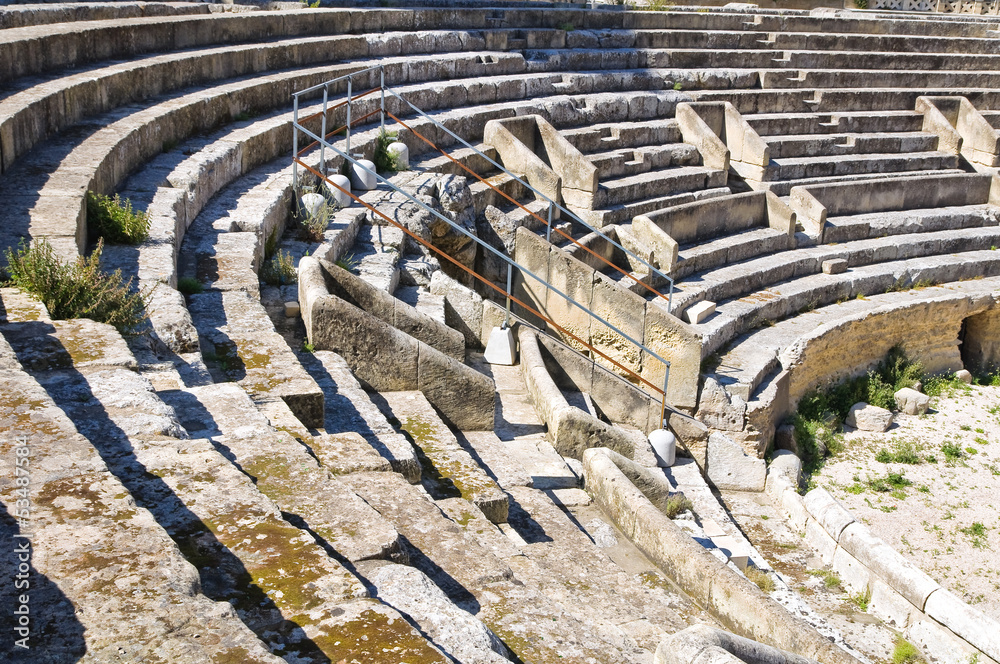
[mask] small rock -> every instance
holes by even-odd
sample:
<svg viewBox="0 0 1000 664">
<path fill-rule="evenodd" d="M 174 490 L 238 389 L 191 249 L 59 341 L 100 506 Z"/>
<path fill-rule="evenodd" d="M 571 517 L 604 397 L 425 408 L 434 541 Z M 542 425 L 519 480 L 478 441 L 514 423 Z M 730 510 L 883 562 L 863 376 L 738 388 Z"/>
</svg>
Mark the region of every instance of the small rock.
<svg viewBox="0 0 1000 664">
<path fill-rule="evenodd" d="M 956 378 L 967 384 L 971 384 L 973 380 L 973 375 L 967 370 L 963 369 L 956 372 L 955 375 Z"/>
<path fill-rule="evenodd" d="M 926 413 L 929 407 L 930 398 L 928 396 L 910 388 L 903 388 L 893 394 L 897 408 L 902 412 L 908 415 L 921 415 Z"/>
<path fill-rule="evenodd" d="M 297 317 L 300 313 L 300 304 L 296 301 L 289 301 L 284 303 L 285 315 L 288 318 L 292 318 Z"/>
<path fill-rule="evenodd" d="M 690 324 L 699 324 L 714 313 L 716 310 L 716 303 L 705 300 L 697 303 L 686 309 L 685 316 Z"/>
<path fill-rule="evenodd" d="M 838 274 L 846 272 L 848 264 L 846 259 L 830 259 L 832 260 L 823 261 L 821 268 L 824 274 Z"/>
<path fill-rule="evenodd" d="M 798 453 L 798 448 L 794 433 L 794 425 L 790 424 L 782 424 L 776 428 L 774 443 L 774 447 L 779 450 L 786 450 L 796 454 Z"/>
<path fill-rule="evenodd" d="M 845 423 L 849 426 L 866 431 L 883 432 L 887 430 L 892 423 L 893 419 L 893 414 L 891 411 L 862 402 L 853 405 L 849 411 Z"/>
<path fill-rule="evenodd" d="M 798 456 L 791 452 L 786 450 L 778 450 L 774 452 L 768 473 L 785 476 L 793 486 L 800 486 L 802 465 Z"/>
</svg>

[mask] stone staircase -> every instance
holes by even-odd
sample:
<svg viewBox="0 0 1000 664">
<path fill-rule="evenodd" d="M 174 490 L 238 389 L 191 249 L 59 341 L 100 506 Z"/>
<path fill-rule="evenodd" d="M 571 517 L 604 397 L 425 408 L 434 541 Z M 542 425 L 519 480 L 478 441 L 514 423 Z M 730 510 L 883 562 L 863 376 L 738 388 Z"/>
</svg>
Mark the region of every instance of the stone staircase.
<svg viewBox="0 0 1000 664">
<path fill-rule="evenodd" d="M 582 12 L 555 8 L 227 11 L 196 4 L 114 4 L 0 10 L 0 246 L 45 236 L 66 259 L 88 251 L 85 191 L 121 192 L 152 217 L 151 239 L 138 247 L 107 247 L 105 262 L 153 288 L 150 335 L 126 341 L 108 325 L 55 320 L 14 290 L 0 290 L 0 369 L 9 388 L 0 397 L 4 476 L 14 477 L 12 443 L 25 434 L 40 476 L 33 486 L 38 615 L 45 635 L 56 635 L 51 662 L 72 658 L 336 662 L 557 661 L 650 663 L 661 639 L 695 622 L 714 622 L 603 518 L 580 487 L 580 469 L 549 443 L 517 367 L 485 367 L 470 350 L 469 360 L 497 382 L 498 414 L 494 431 L 453 431 L 420 392 L 368 392 L 339 354 L 304 349 L 301 322 L 283 308 L 298 296 L 294 286 L 261 284 L 260 267 L 275 249 L 348 262 L 365 280 L 442 323 L 454 323 L 452 304 L 429 283 L 435 266 L 391 226 L 374 225 L 358 207 L 337 211 L 319 243 L 295 236 L 290 171 L 290 92 L 348 72 L 383 63 L 390 86 L 487 154 L 480 141 L 486 120 L 529 114 L 544 116 L 599 169 L 600 189 L 589 222 L 629 230 L 632 217 L 728 192 L 725 172 L 704 167 L 695 148 L 681 142 L 673 108 L 688 100 L 730 100 L 772 147 L 774 192 L 784 195 L 795 184 L 960 169 L 958 158 L 940 152 L 912 109 L 916 95 L 963 92 L 998 127 L 994 42 L 983 21 L 895 19 L 890 34 L 872 18 L 761 11 Z M 730 383 L 748 398 L 774 388 L 778 352 L 809 322 L 796 314 L 807 304 L 832 311 L 841 299 L 927 279 L 946 282 L 997 274 L 994 207 L 829 218 L 825 245 L 785 250 L 765 228 L 680 247 L 684 270 L 675 315 L 700 300 L 719 301 L 717 313 L 698 327 L 707 355 L 736 341 L 724 360 L 743 372 Z M 406 121 L 535 214 L 546 213 L 521 185 L 411 113 Z M 404 130 L 416 179 L 428 170 L 461 175 L 463 170 Z M 516 224 L 542 227 L 483 183 L 471 190 L 477 216 L 493 205 Z M 354 133 L 354 148 L 370 154 L 375 124 Z M 851 276 L 820 274 L 821 263 L 846 258 Z M 374 191 L 365 198 L 395 212 L 401 201 Z M 25 529 L 4 510 L 0 530 L 12 537 Z M 181 277 L 197 279 L 203 292 L 183 295 L 176 288 Z M 769 349 L 761 366 L 745 361 L 751 347 Z M 0 483 L 5 506 L 17 504 L 14 486 Z"/>
</svg>

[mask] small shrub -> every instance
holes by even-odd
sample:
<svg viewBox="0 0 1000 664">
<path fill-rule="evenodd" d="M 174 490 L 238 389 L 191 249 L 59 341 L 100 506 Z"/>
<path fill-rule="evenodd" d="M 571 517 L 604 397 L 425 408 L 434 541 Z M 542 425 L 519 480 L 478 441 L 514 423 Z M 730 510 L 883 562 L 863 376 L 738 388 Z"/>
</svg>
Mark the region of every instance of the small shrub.
<svg viewBox="0 0 1000 664">
<path fill-rule="evenodd" d="M 745 573 L 746 577 L 765 593 L 771 593 L 775 588 L 775 582 L 767 572 L 751 565 L 746 568 Z"/>
<path fill-rule="evenodd" d="M 863 612 L 867 612 L 871 598 L 871 592 L 870 588 L 866 588 L 865 592 L 852 594 L 849 596 L 849 600 Z"/>
<path fill-rule="evenodd" d="M 299 213 L 300 222 L 299 231 L 303 240 L 310 242 L 322 242 L 324 238 L 324 233 L 328 226 L 332 215 L 332 211 L 329 205 L 323 204 L 316 215 L 310 215 L 306 210 L 300 210 Z"/>
<path fill-rule="evenodd" d="M 681 91 L 683 86 L 681 82 L 679 81 L 674 83 L 673 88 L 674 91 Z"/>
<path fill-rule="evenodd" d="M 971 388 L 965 383 L 953 374 L 945 374 L 947 375 L 934 376 L 927 379 L 924 383 L 924 393 L 932 397 L 943 396 L 950 396 L 956 392 L 967 393 L 971 392 Z"/>
<path fill-rule="evenodd" d="M 309 353 L 315 353 L 315 345 L 307 341 L 304 341 L 302 345 L 302 351 Z"/>
<path fill-rule="evenodd" d="M 962 458 L 964 454 L 961 448 L 958 444 L 951 442 L 946 442 L 941 445 L 941 450 L 947 462 L 953 462 Z"/>
<path fill-rule="evenodd" d="M 204 286 L 198 279 L 191 277 L 184 277 L 178 280 L 178 289 L 182 294 L 187 295 L 197 294 L 204 291 Z"/>
<path fill-rule="evenodd" d="M 337 266 L 349 272 L 356 273 L 357 269 L 360 264 L 360 260 L 353 254 L 349 254 L 338 259 L 334 262 Z"/>
<path fill-rule="evenodd" d="M 291 254 L 287 251 L 279 250 L 269 261 L 265 262 L 260 272 L 260 278 L 266 283 L 273 286 L 277 286 L 293 284 L 297 282 L 297 271 Z"/>
<path fill-rule="evenodd" d="M 570 32 L 574 31 L 575 27 L 572 23 L 567 22 L 559 25 L 559 29 L 566 32 Z"/>
<path fill-rule="evenodd" d="M 131 201 L 127 199 L 122 200 L 116 193 L 113 197 L 87 192 L 87 216 L 88 226 L 93 236 L 102 238 L 109 244 L 123 244 L 134 245 L 143 242 L 148 236 L 150 221 L 147 213 L 133 211 Z"/>
<path fill-rule="evenodd" d="M 985 548 L 987 532 L 983 523 L 979 522 L 973 522 L 969 527 L 959 529 L 959 531 L 968 536 L 974 548 Z"/>
<path fill-rule="evenodd" d="M 895 643 L 892 659 L 894 664 L 914 664 L 921 660 L 919 653 L 914 645 L 901 637 L 897 637 Z"/>
<path fill-rule="evenodd" d="M 831 589 L 841 586 L 841 579 L 835 572 L 828 570 L 807 570 L 807 573 L 812 576 L 822 577 L 824 588 Z"/>
<path fill-rule="evenodd" d="M 90 257 L 81 257 L 74 262 L 62 263 L 46 240 L 42 239 L 30 247 L 20 246 L 16 253 L 8 249 L 5 254 L 11 284 L 21 289 L 43 303 L 53 319 L 87 318 L 112 325 L 124 335 L 134 335 L 147 319 L 146 309 L 149 298 L 149 292 L 133 292 L 131 288 L 132 280 L 123 281 L 120 269 L 110 273 L 101 272 L 100 260 L 104 240 L 100 240 Z"/>
<path fill-rule="evenodd" d="M 885 448 L 880 448 L 875 456 L 875 460 L 882 463 L 898 463 L 912 465 L 920 464 L 922 460 L 913 443 L 908 441 L 896 443 L 895 449 L 891 452 Z"/>
<path fill-rule="evenodd" d="M 688 510 L 693 510 L 693 503 L 681 491 L 668 496 L 667 502 L 664 511 L 667 516 L 672 519 L 682 512 Z"/>
</svg>

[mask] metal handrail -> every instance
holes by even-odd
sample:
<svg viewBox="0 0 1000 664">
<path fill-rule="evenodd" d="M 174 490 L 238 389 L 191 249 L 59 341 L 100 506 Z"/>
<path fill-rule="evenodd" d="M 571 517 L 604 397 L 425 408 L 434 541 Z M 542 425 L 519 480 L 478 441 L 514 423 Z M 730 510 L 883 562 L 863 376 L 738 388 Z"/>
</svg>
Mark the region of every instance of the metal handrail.
<svg viewBox="0 0 1000 664">
<path fill-rule="evenodd" d="M 384 67 L 377 65 L 345 75 L 294 93 L 293 132 L 293 176 L 296 189 L 298 185 L 298 166 L 301 166 L 399 228 L 405 233 L 506 296 L 506 325 L 510 323 L 512 300 L 520 305 L 661 395 L 661 422 L 666 426 L 665 414 L 667 409 L 666 396 L 670 370 L 670 362 L 605 319 L 462 227 L 358 161 L 350 152 L 351 104 L 354 99 L 352 92 L 354 76 L 376 71 L 380 71 L 380 86 L 357 96 L 368 96 L 376 90 L 381 90 L 380 110 L 365 114 L 364 119 L 380 112 L 380 124 L 384 132 L 385 116 L 396 117 L 385 110 L 385 93 L 387 92 L 406 104 L 420 115 L 549 203 L 550 207 L 549 231 L 551 232 L 551 211 L 554 206 L 641 263 L 670 284 L 669 312 L 672 304 L 673 280 L 634 254 L 485 155 L 439 122 L 428 115 L 385 85 Z M 328 148 L 346 161 L 402 195 L 410 202 L 430 213 L 496 256 L 507 264 L 507 291 L 468 268 L 436 247 L 411 232 L 403 225 L 330 180 L 326 174 L 324 153 Z M 511 279 L 515 268 L 619 335 L 640 350 L 663 364 L 665 371 L 662 389 L 577 336 L 529 305 L 513 296 Z M 346 152 L 327 142 L 328 87 L 342 80 L 347 80 L 347 100 L 333 107 L 338 108 L 347 104 L 347 123 Z M 323 89 L 322 126 L 320 136 L 303 126 L 298 117 L 300 96 Z M 316 145 L 320 146 L 321 157 L 320 172 L 300 160 L 302 153 Z M 301 151 L 298 147 L 298 131 L 314 141 Z M 314 119 L 318 114 L 314 113 L 302 121 Z M 646 285 L 651 290 L 661 296 L 656 290 Z"/>
<path fill-rule="evenodd" d="M 374 65 L 330 80 L 293 93 L 295 109 L 295 121 L 298 122 L 297 113 L 300 96 L 320 90 L 324 91 L 323 118 L 325 124 L 327 110 L 326 105 L 328 88 L 332 85 L 346 80 L 348 84 L 348 98 L 345 102 L 348 106 L 348 151 L 350 151 L 350 104 L 355 99 L 352 95 L 352 85 L 354 77 L 378 71 L 380 76 L 379 86 L 357 97 L 367 96 L 376 90 L 381 91 L 380 108 L 380 127 L 385 128 L 385 93 L 387 92 L 408 106 L 416 113 L 430 122 L 505 174 L 513 178 L 536 196 L 548 202 L 551 207 L 559 210 L 572 220 L 592 232 L 597 234 L 616 248 L 648 269 L 651 279 L 654 275 L 668 283 L 667 310 L 672 312 L 672 301 L 674 286 L 674 280 L 642 258 L 585 221 L 580 216 L 553 200 L 542 192 L 483 153 L 394 90 L 385 85 L 384 65 Z M 632 275 L 622 272 L 660 297 L 664 296 L 649 284 L 644 283 Z M 552 227 L 551 220 L 543 221 L 551 232 Z M 345 105 L 341 103 L 333 107 L 335 108 Z M 307 120 L 316 116 L 312 114 Z"/>
<path fill-rule="evenodd" d="M 540 191 L 477 149 L 455 133 L 404 98 L 391 88 L 384 87 L 390 94 L 409 106 L 416 113 L 427 120 L 459 142 L 502 172 L 513 178 L 536 196 L 546 200 L 551 205 L 567 215 L 574 221 L 600 236 L 617 248 L 649 269 L 651 275 L 655 275 L 666 281 L 670 286 L 670 292 L 668 310 L 672 309 L 673 279 L 663 273 L 641 257 L 635 254 L 596 228 L 592 226 L 570 210 L 556 202 Z"/>
</svg>

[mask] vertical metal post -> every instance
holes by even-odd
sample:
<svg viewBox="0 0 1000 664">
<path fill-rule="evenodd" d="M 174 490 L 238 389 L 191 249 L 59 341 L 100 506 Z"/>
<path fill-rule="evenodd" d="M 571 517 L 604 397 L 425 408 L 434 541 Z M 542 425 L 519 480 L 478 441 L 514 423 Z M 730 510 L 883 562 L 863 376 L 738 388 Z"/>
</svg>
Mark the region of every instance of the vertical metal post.
<svg viewBox="0 0 1000 664">
<path fill-rule="evenodd" d="M 506 307 L 506 311 L 504 327 L 505 329 L 510 327 L 511 313 L 511 300 L 512 278 L 512 267 L 510 263 L 507 263 Z"/>
<path fill-rule="evenodd" d="M 384 134 L 385 130 L 385 80 L 384 69 L 380 67 L 380 92 L 381 96 L 380 107 L 380 134 Z"/>
<path fill-rule="evenodd" d="M 321 129 L 321 136 L 323 140 L 320 144 L 321 148 L 320 153 L 320 169 L 325 177 L 327 174 L 327 169 L 325 157 L 325 148 L 327 137 L 326 133 L 327 125 L 328 90 L 328 88 L 324 86 L 323 95 Z"/>
<path fill-rule="evenodd" d="M 351 135 L 352 101 L 352 78 L 349 77 L 347 86 L 347 109 L 346 114 L 347 118 L 346 127 L 346 154 L 351 156 Z"/>
<path fill-rule="evenodd" d="M 293 191 L 298 192 L 298 166 L 297 162 L 298 156 L 298 114 L 299 100 L 298 95 L 293 95 L 293 145 L 292 149 L 293 153 Z"/>
<path fill-rule="evenodd" d="M 548 207 L 548 219 L 546 233 L 546 241 L 550 242 L 552 228 L 553 216 L 553 202 L 551 200 Z"/>
<path fill-rule="evenodd" d="M 668 299 L 668 313 L 672 313 L 672 300 L 673 296 L 674 284 L 673 280 L 671 279 L 669 284 Z"/>
<path fill-rule="evenodd" d="M 665 430 L 667 426 L 667 422 L 665 413 L 666 409 L 667 389 L 670 368 L 669 364 L 665 364 L 665 373 L 663 387 L 663 396 L 661 406 L 661 427 Z"/>
</svg>

